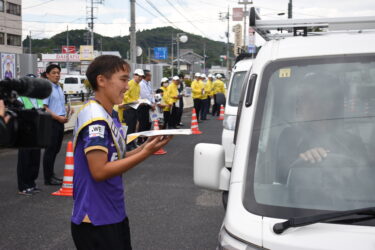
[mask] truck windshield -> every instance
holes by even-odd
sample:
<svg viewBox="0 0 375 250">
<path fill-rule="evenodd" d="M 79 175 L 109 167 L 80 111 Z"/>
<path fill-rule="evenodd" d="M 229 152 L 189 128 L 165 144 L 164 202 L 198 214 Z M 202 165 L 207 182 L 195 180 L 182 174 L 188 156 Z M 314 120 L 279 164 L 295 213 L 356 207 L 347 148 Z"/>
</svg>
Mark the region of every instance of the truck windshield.
<svg viewBox="0 0 375 250">
<path fill-rule="evenodd" d="M 229 103 L 230 106 L 234 106 L 236 107 L 238 106 L 241 94 L 242 87 L 244 82 L 244 78 L 246 74 L 246 71 L 242 71 L 238 72 L 235 72 L 232 78 L 232 81 L 230 86 Z"/>
<path fill-rule="evenodd" d="M 244 203 L 248 210 L 264 216 L 283 218 L 309 215 L 326 211 L 342 211 L 375 206 L 375 59 L 374 55 L 344 56 L 332 58 L 309 59 L 275 62 L 268 65 L 263 74 L 256 111 L 249 155 L 245 198 Z"/>
</svg>

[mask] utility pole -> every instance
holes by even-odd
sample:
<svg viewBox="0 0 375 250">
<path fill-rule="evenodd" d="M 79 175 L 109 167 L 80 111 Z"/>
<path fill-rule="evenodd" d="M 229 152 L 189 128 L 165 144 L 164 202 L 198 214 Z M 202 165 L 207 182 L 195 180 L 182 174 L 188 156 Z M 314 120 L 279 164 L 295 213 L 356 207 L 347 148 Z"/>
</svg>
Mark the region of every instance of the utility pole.
<svg viewBox="0 0 375 250">
<path fill-rule="evenodd" d="M 90 45 L 92 45 L 94 49 L 94 18 L 95 19 L 96 19 L 95 15 L 95 11 L 98 7 L 95 5 L 102 4 L 103 4 L 104 0 L 85 0 L 87 1 L 86 4 L 87 4 L 86 9 L 86 17 L 88 24 L 88 25 L 90 32 Z"/>
<path fill-rule="evenodd" d="M 67 55 L 66 59 L 67 58 L 66 62 L 67 74 L 70 74 L 70 70 L 69 55 L 69 30 L 67 25 L 66 39 L 67 51 Z"/>
<path fill-rule="evenodd" d="M 292 4 L 292 0 L 289 0 L 288 7 L 288 19 L 291 19 L 293 17 L 292 12 L 292 7 L 293 9 Z"/>
<path fill-rule="evenodd" d="M 226 50 L 227 60 L 226 65 L 228 72 L 230 69 L 230 59 L 229 61 L 230 54 L 230 50 L 229 35 L 230 37 L 229 28 L 229 19 L 230 21 L 229 12 L 229 5 L 228 7 L 228 11 L 226 16 L 227 22 L 227 31 L 226 35 L 227 39 Z"/>
<path fill-rule="evenodd" d="M 174 73 L 173 61 L 174 55 L 173 51 L 174 37 L 173 33 L 172 33 L 171 48 L 171 77 L 173 77 Z"/>
<path fill-rule="evenodd" d="M 31 45 L 31 31 L 29 31 L 29 54 L 33 53 L 31 51 L 32 48 Z"/>
<path fill-rule="evenodd" d="M 130 0 L 131 18 L 131 24 L 129 29 L 130 33 L 130 59 L 131 63 L 136 64 L 136 56 L 137 52 L 136 43 L 136 34 L 135 15 L 135 6 L 136 0 Z"/>
<path fill-rule="evenodd" d="M 203 49 L 204 61 L 203 72 L 206 73 L 206 42 L 204 39 L 203 44 Z"/>
<path fill-rule="evenodd" d="M 247 45 L 246 40 L 246 35 L 248 31 L 248 27 L 246 26 L 247 14 L 247 6 L 248 4 L 252 4 L 253 3 L 252 1 L 250 2 L 247 0 L 243 0 L 243 2 L 238 2 L 238 4 L 243 4 L 244 6 L 243 19 L 244 17 L 244 31 L 243 44 L 246 49 Z"/>
</svg>

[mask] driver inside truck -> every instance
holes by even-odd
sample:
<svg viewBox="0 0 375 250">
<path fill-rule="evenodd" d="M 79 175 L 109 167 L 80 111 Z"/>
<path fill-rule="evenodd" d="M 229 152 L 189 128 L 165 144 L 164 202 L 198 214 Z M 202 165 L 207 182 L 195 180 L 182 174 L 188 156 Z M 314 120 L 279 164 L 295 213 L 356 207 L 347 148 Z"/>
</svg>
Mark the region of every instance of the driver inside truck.
<svg viewBox="0 0 375 250">
<path fill-rule="evenodd" d="M 346 89 L 345 85 L 340 83 L 338 78 L 328 74 L 316 73 L 308 73 L 303 77 L 302 81 L 295 85 L 296 90 L 295 115 L 295 121 L 290 123 L 291 125 L 282 131 L 278 141 L 277 150 L 277 165 L 276 178 L 279 183 L 286 183 L 290 169 L 294 167 L 309 166 L 325 166 L 328 164 L 333 167 L 352 162 L 358 163 L 367 159 L 367 155 L 365 146 L 360 137 L 345 130 L 344 125 L 345 121 L 344 106 L 345 93 Z M 327 159 L 332 160 L 327 163 Z"/>
</svg>

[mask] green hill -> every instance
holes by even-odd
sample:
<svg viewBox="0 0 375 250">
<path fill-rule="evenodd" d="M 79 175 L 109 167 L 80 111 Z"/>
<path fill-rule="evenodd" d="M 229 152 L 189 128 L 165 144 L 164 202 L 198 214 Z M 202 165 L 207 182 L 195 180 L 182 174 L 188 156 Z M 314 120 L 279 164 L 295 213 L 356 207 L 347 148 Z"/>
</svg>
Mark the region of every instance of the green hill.
<svg viewBox="0 0 375 250">
<path fill-rule="evenodd" d="M 164 27 L 148 30 L 139 31 L 136 33 L 137 39 L 137 45 L 141 47 L 144 52 L 142 56 L 143 62 L 148 62 L 148 48 L 159 47 L 168 47 L 169 56 L 171 56 L 171 44 L 172 36 L 175 37 L 177 33 L 184 32 L 181 30 L 175 29 L 171 27 Z M 207 59 L 207 67 L 220 64 L 220 55 L 226 55 L 226 43 L 215 41 L 196 35 L 185 32 L 188 37 L 188 43 L 180 43 L 180 49 L 193 49 L 194 52 L 203 56 L 204 46 L 205 43 Z M 112 51 L 119 51 L 123 58 L 128 58 L 130 36 L 114 37 L 108 37 L 95 33 L 95 50 Z M 60 53 L 62 45 L 66 45 L 66 32 L 62 32 L 48 39 L 32 39 L 32 53 Z M 86 45 L 89 38 L 87 30 L 71 30 L 69 33 L 69 45 L 74 45 L 77 49 L 81 45 Z M 29 45 L 29 36 L 23 41 L 23 45 L 26 49 Z M 174 57 L 176 57 L 176 45 L 174 45 Z M 140 62 L 141 58 L 138 58 L 138 62 Z"/>
</svg>

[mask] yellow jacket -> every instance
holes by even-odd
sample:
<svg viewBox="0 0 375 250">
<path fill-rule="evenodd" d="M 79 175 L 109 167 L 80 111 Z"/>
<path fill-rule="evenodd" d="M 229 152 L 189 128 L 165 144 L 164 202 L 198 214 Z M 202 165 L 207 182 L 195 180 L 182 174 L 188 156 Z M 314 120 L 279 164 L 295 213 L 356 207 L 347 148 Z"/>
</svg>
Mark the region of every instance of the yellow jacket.
<svg viewBox="0 0 375 250">
<path fill-rule="evenodd" d="M 200 84 L 203 88 L 203 94 L 202 94 L 200 99 L 202 99 L 203 100 L 208 98 L 208 93 L 207 93 L 205 88 L 205 84 L 201 79 L 200 82 L 199 80 Z"/>
<path fill-rule="evenodd" d="M 200 81 L 194 80 L 191 85 L 192 93 L 192 98 L 195 99 L 202 99 L 202 90 L 204 87 L 202 82 Z"/>
<path fill-rule="evenodd" d="M 205 91 L 207 94 L 207 95 L 211 97 L 211 95 L 212 97 L 214 93 L 213 92 L 213 85 L 212 81 L 208 80 L 207 81 L 205 85 Z"/>
<path fill-rule="evenodd" d="M 169 97 L 169 102 L 172 106 L 172 104 L 178 101 L 179 100 L 174 97 L 178 97 L 179 92 L 178 91 L 178 86 L 176 84 L 172 83 L 167 87 L 168 99 Z"/>
<path fill-rule="evenodd" d="M 136 83 L 133 78 L 128 84 L 129 85 L 129 89 L 125 92 L 123 100 L 123 104 L 126 104 L 137 101 L 140 97 L 140 87 L 139 83 Z"/>
<path fill-rule="evenodd" d="M 169 102 L 169 96 L 168 98 L 167 88 L 162 86 L 162 87 L 159 88 L 163 90 L 163 94 L 161 104 L 164 105 L 172 105 Z M 163 111 L 170 111 L 170 107 L 166 106 L 167 107 L 163 107 Z"/>
<path fill-rule="evenodd" d="M 224 82 L 218 79 L 216 81 L 215 80 L 213 84 L 214 86 L 214 94 L 221 93 L 225 94 L 226 90 L 225 92 Z"/>
</svg>

